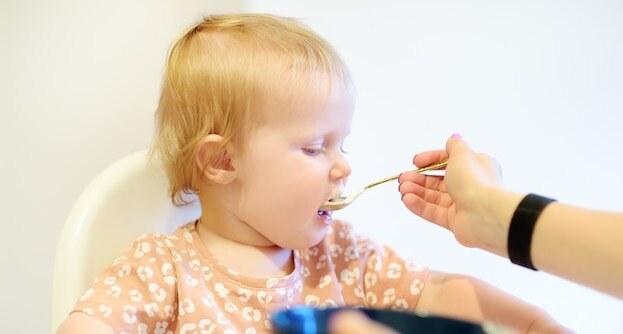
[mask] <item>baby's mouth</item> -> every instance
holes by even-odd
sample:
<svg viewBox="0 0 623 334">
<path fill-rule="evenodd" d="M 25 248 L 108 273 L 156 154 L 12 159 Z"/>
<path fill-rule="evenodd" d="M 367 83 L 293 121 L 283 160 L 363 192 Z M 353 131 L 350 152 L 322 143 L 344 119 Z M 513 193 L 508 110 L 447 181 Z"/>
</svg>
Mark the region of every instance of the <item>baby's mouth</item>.
<svg viewBox="0 0 623 334">
<path fill-rule="evenodd" d="M 328 209 L 323 207 L 325 205 L 330 202 L 335 200 L 341 198 L 341 196 L 342 192 L 340 188 L 340 191 L 336 191 L 331 194 L 332 196 L 323 203 L 323 206 L 320 207 L 317 212 L 318 216 L 323 218 L 330 223 L 333 210 Z"/>
</svg>

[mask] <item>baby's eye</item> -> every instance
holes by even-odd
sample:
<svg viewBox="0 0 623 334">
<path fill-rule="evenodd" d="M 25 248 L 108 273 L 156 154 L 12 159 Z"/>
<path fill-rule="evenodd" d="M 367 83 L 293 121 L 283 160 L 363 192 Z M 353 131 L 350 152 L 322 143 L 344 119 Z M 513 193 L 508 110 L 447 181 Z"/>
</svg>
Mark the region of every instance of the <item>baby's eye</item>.
<svg viewBox="0 0 623 334">
<path fill-rule="evenodd" d="M 319 147 L 305 147 L 302 149 L 304 153 L 310 156 L 316 156 L 324 152 L 323 148 Z"/>
</svg>

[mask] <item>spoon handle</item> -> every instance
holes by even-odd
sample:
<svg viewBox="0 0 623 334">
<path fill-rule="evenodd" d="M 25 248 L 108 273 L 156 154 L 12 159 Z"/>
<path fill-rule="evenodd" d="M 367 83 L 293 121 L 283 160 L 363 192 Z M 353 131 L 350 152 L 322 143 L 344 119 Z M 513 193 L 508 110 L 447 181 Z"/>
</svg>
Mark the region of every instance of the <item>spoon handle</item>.
<svg viewBox="0 0 623 334">
<path fill-rule="evenodd" d="M 425 172 L 431 170 L 436 170 L 444 167 L 447 165 L 447 161 L 442 161 L 444 162 L 440 162 L 411 171 L 415 173 L 420 173 Z M 399 174 L 394 176 L 385 178 L 372 183 L 364 187 L 366 190 L 375 186 L 394 180 L 399 179 L 397 178 L 401 175 Z"/>
</svg>

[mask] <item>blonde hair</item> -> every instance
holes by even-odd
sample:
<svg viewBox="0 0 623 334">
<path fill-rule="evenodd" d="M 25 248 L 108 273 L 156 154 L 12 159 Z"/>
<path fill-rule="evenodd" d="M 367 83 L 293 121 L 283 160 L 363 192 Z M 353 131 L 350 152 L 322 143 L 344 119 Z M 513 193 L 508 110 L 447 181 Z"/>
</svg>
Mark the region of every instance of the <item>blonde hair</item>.
<svg viewBox="0 0 623 334">
<path fill-rule="evenodd" d="M 208 158 L 207 165 L 223 153 L 225 145 L 231 143 L 240 146 L 252 125 L 265 118 L 261 110 L 273 96 L 276 83 L 270 81 L 271 77 L 297 87 L 312 87 L 314 74 L 320 73 L 346 81 L 351 81 L 346 67 L 337 54 L 328 43 L 303 25 L 291 19 L 264 14 L 213 15 L 205 18 L 182 35 L 174 44 L 169 55 L 159 104 L 156 114 L 156 131 L 152 152 L 159 156 L 169 179 L 171 200 L 177 205 L 185 204 L 184 194 L 195 193 L 203 173 L 195 163 L 201 140 L 209 134 L 218 134 L 224 138 L 221 147 Z"/>
</svg>

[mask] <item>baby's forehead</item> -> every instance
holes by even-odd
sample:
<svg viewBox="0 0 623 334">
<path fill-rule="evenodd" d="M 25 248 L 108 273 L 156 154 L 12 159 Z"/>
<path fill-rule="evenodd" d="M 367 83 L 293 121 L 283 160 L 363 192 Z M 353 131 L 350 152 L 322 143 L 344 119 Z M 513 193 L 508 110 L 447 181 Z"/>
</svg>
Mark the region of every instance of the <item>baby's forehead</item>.
<svg viewBox="0 0 623 334">
<path fill-rule="evenodd" d="M 273 76 L 266 81 L 262 89 L 257 91 L 258 95 L 256 100 L 263 111 L 268 118 L 286 115 L 291 115 L 307 111 L 316 107 L 321 107 L 337 96 L 347 96 L 354 100 L 353 86 L 349 78 L 344 78 L 328 73 L 309 72 L 303 73 Z"/>
</svg>

